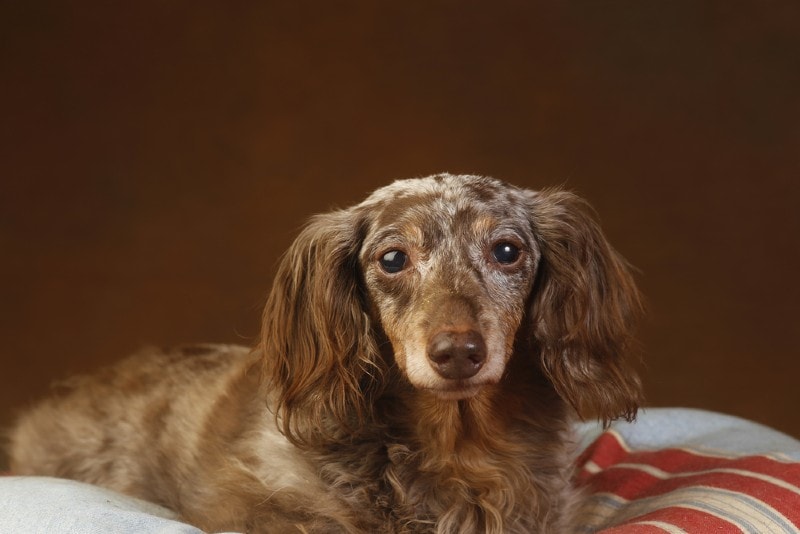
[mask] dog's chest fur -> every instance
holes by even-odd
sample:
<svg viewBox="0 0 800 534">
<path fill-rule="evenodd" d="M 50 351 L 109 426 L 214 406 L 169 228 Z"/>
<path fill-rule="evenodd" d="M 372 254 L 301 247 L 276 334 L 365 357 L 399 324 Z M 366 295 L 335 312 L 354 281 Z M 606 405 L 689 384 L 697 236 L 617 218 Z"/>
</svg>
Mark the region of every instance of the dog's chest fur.
<svg viewBox="0 0 800 534">
<path fill-rule="evenodd" d="M 553 394 L 543 382 L 525 388 L 518 384 L 501 384 L 493 391 L 467 401 L 443 401 L 427 395 L 400 395 L 410 406 L 397 406 L 398 399 L 390 396 L 378 403 L 379 411 L 371 432 L 361 438 L 354 436 L 344 444 L 331 444 L 329 451 L 314 462 L 323 468 L 321 479 L 351 508 L 363 515 L 354 518 L 356 529 L 373 532 L 562 532 L 577 500 L 577 493 L 570 483 L 571 465 L 568 430 L 564 414 L 550 413 L 548 422 L 543 423 L 542 413 L 553 411 Z M 497 418 L 499 404 L 504 405 L 509 416 Z M 536 418 L 519 417 L 527 411 L 538 414 Z M 373 510 L 375 514 L 364 516 L 364 510 Z M 526 399 L 517 393 L 529 394 Z"/>
</svg>

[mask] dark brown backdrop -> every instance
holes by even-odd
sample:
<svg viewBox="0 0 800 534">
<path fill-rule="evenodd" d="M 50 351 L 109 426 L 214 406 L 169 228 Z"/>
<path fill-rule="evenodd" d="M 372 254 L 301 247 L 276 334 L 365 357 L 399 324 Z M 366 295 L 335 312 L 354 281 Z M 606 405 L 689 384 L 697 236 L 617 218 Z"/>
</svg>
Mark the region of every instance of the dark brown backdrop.
<svg viewBox="0 0 800 534">
<path fill-rule="evenodd" d="M 611 240 L 640 270 L 651 313 L 643 329 L 648 397 L 652 405 L 694 406 L 739 414 L 800 436 L 798 378 L 800 374 L 798 251 L 800 184 L 800 4 L 794 1 L 758 2 L 678 0 L 667 2 L 283 2 L 113 2 L 109 3 L 5 2 L 0 17 L 1 128 L 0 260 L 0 422 L 41 394 L 51 380 L 107 363 L 147 343 L 168 344 L 201 340 L 251 342 L 258 333 L 259 312 L 278 257 L 309 214 L 359 201 L 367 192 L 393 179 L 445 171 L 489 174 L 531 188 L 562 183 L 587 197 L 597 207 Z"/>
</svg>

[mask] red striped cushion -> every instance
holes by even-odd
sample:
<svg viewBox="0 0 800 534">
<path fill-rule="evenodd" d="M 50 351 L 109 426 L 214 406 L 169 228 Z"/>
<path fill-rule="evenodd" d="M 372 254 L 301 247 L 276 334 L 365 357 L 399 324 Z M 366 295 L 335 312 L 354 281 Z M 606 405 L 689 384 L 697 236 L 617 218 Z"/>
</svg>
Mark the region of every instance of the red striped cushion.
<svg viewBox="0 0 800 534">
<path fill-rule="evenodd" d="M 578 481 L 592 493 L 581 514 L 581 530 L 611 534 L 631 534 L 697 532 L 751 532 L 755 533 L 800 532 L 800 464 L 780 457 L 762 456 L 738 456 L 684 449 L 667 449 L 651 451 L 631 450 L 620 435 L 612 430 L 601 435 L 580 457 Z"/>
</svg>

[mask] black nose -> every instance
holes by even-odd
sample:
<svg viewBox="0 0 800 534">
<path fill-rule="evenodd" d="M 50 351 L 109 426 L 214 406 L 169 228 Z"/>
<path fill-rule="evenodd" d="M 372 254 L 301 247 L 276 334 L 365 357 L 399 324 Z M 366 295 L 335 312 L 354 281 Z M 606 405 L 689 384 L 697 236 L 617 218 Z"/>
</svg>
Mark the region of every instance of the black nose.
<svg viewBox="0 0 800 534">
<path fill-rule="evenodd" d="M 483 365 L 486 355 L 486 348 L 482 336 L 474 330 L 460 331 L 443 330 L 434 335 L 429 342 L 427 349 L 428 357 L 437 373 L 442 377 L 448 379 L 466 379 L 475 375 Z"/>
</svg>

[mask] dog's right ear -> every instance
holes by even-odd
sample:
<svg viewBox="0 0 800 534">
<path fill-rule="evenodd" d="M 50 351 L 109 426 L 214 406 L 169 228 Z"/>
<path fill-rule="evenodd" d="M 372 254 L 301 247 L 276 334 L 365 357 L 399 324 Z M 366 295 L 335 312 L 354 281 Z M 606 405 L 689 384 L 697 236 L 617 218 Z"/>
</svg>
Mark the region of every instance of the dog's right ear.
<svg viewBox="0 0 800 534">
<path fill-rule="evenodd" d="M 628 264 L 607 241 L 590 206 L 574 194 L 559 190 L 546 190 L 530 194 L 531 219 L 541 250 L 542 258 L 534 292 L 531 316 L 544 370 L 558 392 L 582 417 L 597 416 L 606 423 L 618 417 L 633 419 L 642 400 L 642 386 L 634 365 L 637 345 L 634 339 L 636 325 L 643 310 L 642 300 Z"/>
<path fill-rule="evenodd" d="M 352 432 L 362 424 L 368 414 L 370 391 L 379 386 L 382 371 L 369 317 L 365 311 L 358 254 L 366 224 L 355 208 L 313 216 L 282 258 L 264 311 L 262 335 L 263 365 L 266 382 L 277 394 L 276 416 L 285 435 L 297 445 L 309 444 L 320 439 L 335 439 L 337 434 Z"/>
</svg>

